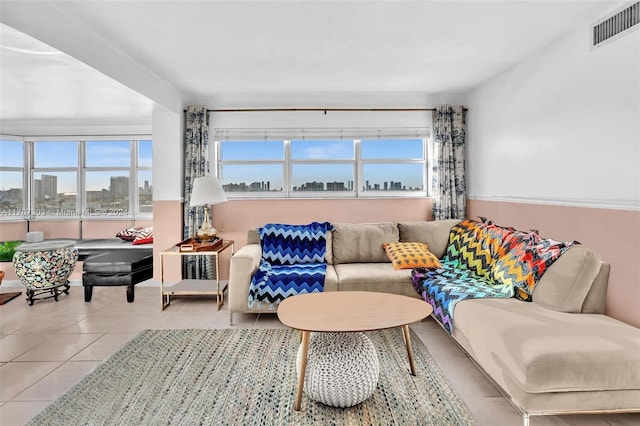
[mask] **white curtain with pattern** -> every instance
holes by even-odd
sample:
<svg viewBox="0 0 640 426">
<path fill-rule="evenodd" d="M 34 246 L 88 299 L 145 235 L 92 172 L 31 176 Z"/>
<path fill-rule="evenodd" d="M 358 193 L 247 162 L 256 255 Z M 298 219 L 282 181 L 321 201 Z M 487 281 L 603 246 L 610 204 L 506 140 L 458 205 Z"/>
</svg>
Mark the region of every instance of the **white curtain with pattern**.
<svg viewBox="0 0 640 426">
<path fill-rule="evenodd" d="M 439 105 L 433 115 L 433 136 L 432 184 L 433 214 L 434 220 L 451 219 L 466 219 L 465 145 L 466 140 L 465 109 L 461 106 Z"/>
</svg>

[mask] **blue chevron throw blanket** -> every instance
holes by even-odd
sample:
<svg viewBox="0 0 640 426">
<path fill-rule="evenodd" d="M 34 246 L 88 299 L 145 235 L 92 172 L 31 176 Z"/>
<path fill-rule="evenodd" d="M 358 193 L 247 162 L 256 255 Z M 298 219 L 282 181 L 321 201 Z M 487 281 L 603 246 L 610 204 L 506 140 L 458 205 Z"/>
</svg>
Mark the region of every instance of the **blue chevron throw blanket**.
<svg viewBox="0 0 640 426">
<path fill-rule="evenodd" d="M 422 297 L 426 301 L 432 305 L 435 317 L 451 335 L 453 331 L 454 306 L 462 300 L 482 298 L 509 298 L 514 296 L 513 286 L 497 284 L 490 279 L 476 275 L 470 270 L 457 267 L 455 263 L 444 261 L 441 268 L 435 269 L 417 268 L 412 271 L 412 279 L 415 289 Z"/>
<path fill-rule="evenodd" d="M 268 224 L 259 229 L 262 248 L 262 257 L 260 266 L 252 278 L 249 290 L 249 307 L 253 307 L 256 302 L 259 308 L 262 303 L 268 303 L 271 310 L 287 297 L 296 294 L 318 292 L 323 291 L 327 265 L 325 257 L 327 232 L 332 229 L 332 225 L 327 222 L 320 223 L 315 222 L 305 225 Z"/>
</svg>

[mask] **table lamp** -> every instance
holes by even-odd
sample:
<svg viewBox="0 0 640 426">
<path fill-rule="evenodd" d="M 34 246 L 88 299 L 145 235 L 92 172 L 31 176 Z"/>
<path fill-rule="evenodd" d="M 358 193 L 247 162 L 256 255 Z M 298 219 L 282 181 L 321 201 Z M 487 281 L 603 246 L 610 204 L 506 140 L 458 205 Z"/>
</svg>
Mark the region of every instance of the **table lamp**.
<svg viewBox="0 0 640 426">
<path fill-rule="evenodd" d="M 204 206 L 204 220 L 201 227 L 196 233 L 197 240 L 205 241 L 213 240 L 216 236 L 217 230 L 211 225 L 208 206 L 226 202 L 227 200 L 221 185 L 215 176 L 203 176 L 195 179 L 193 184 L 189 207 Z"/>
</svg>

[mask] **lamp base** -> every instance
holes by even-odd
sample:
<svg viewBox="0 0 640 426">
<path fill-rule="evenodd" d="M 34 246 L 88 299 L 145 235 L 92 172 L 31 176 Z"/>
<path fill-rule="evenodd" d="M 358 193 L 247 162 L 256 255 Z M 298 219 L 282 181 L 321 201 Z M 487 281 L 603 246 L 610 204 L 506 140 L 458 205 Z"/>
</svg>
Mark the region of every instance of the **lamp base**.
<svg viewBox="0 0 640 426">
<path fill-rule="evenodd" d="M 197 231 L 196 234 L 196 238 L 200 241 L 206 242 L 211 241 L 215 239 L 217 235 L 216 236 L 217 233 L 215 228 L 212 227 L 207 229 L 202 228 Z"/>
</svg>

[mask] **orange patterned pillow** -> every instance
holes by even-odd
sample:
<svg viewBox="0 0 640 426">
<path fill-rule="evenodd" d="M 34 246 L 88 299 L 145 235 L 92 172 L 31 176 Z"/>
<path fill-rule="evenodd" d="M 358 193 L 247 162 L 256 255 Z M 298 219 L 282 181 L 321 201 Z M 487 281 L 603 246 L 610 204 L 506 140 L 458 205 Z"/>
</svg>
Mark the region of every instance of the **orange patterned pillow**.
<svg viewBox="0 0 640 426">
<path fill-rule="evenodd" d="M 441 264 L 436 256 L 428 250 L 427 244 L 418 242 L 395 242 L 393 243 L 384 243 L 383 247 L 392 263 L 395 270 L 404 269 L 411 269 L 419 267 L 428 268 L 440 268 Z"/>
</svg>

